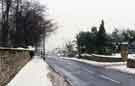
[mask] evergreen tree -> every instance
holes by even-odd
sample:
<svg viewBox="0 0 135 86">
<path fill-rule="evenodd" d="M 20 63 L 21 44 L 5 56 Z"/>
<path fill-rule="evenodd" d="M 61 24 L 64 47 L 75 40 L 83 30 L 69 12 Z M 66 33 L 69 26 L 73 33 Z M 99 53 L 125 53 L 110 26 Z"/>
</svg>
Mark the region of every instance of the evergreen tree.
<svg viewBox="0 0 135 86">
<path fill-rule="evenodd" d="M 107 44 L 108 38 L 107 40 L 107 36 L 104 25 L 104 21 L 102 20 L 100 25 L 99 30 L 97 34 L 96 45 L 97 45 L 97 49 L 99 52 L 100 53 L 105 52 L 105 48 Z"/>
</svg>

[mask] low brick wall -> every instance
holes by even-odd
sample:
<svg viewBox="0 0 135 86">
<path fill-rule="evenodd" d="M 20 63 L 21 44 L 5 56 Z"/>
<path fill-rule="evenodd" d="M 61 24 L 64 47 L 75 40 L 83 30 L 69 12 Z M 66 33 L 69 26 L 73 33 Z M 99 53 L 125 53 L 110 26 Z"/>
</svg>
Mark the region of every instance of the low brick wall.
<svg viewBox="0 0 135 86">
<path fill-rule="evenodd" d="M 9 48 L 10 49 L 6 48 L 0 48 L 0 86 L 5 86 L 16 74 L 31 58 L 30 52 L 32 52 L 31 50 L 29 51 L 30 50 L 19 49 L 11 48 L 13 49 Z"/>
<path fill-rule="evenodd" d="M 82 56 L 82 59 L 93 60 L 93 61 L 102 62 L 122 62 L 124 60 L 120 57 L 116 58 L 117 57 L 105 57 L 101 56 L 103 57 L 95 55 L 90 55 L 92 56 Z"/>
<path fill-rule="evenodd" d="M 131 68 L 135 68 L 135 59 L 128 59 L 127 62 L 127 67 Z"/>
</svg>

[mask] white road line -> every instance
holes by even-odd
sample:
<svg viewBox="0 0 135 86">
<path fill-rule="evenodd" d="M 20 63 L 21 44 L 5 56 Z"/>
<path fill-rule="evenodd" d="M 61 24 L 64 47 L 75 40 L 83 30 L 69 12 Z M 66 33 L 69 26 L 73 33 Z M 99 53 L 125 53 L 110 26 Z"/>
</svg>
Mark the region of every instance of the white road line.
<svg viewBox="0 0 135 86">
<path fill-rule="evenodd" d="M 110 78 L 111 77 L 108 77 L 104 75 L 99 75 L 100 77 L 105 79 L 108 80 L 109 80 L 115 83 L 120 84 L 122 84 L 120 82 Z"/>
<path fill-rule="evenodd" d="M 111 81 L 115 83 L 120 84 L 120 82 L 110 78 L 110 77 L 103 75 L 99 75 L 99 77 L 100 77 L 107 80 Z M 96 72 L 92 71 L 85 69 L 86 71 L 92 74 L 96 74 L 94 73 Z"/>
<path fill-rule="evenodd" d="M 87 69 L 84 70 L 92 74 L 96 73 L 93 71 L 91 71 Z"/>
</svg>

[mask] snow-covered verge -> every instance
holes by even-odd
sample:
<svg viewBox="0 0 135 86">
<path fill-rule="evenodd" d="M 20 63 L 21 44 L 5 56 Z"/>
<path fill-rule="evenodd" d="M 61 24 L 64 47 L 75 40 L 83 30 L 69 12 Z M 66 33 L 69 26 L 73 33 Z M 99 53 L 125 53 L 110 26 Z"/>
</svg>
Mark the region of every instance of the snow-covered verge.
<svg viewBox="0 0 135 86">
<path fill-rule="evenodd" d="M 107 57 L 112 58 L 121 58 L 121 57 L 120 53 L 118 53 L 110 55 L 106 55 L 94 54 L 90 54 L 84 53 L 80 55 L 83 56 L 95 56 L 100 57 L 104 57 L 109 58 Z"/>
<path fill-rule="evenodd" d="M 81 54 L 81 58 L 83 59 L 95 61 L 102 62 L 122 62 L 123 60 L 120 55 L 120 54 L 106 55 L 94 54 L 88 55 L 90 54 Z"/>
<path fill-rule="evenodd" d="M 104 55 L 92 54 L 92 56 L 102 57 L 109 58 L 120 58 L 122 57 L 118 54 L 110 55 Z"/>
<path fill-rule="evenodd" d="M 65 59 L 69 59 L 77 61 L 86 63 L 97 66 L 102 67 L 107 69 L 111 69 L 115 70 L 126 73 L 131 74 L 135 74 L 135 68 L 127 68 L 126 63 L 127 62 L 99 62 L 88 60 L 81 59 L 73 58 L 61 57 Z"/>
</svg>

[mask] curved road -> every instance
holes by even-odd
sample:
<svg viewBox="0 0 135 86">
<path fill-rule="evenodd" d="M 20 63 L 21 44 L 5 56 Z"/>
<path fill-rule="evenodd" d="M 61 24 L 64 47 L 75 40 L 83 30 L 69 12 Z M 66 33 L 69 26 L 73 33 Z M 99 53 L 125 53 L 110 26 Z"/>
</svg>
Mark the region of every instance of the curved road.
<svg viewBox="0 0 135 86">
<path fill-rule="evenodd" d="M 70 60 L 65 59 L 56 57 L 48 57 L 46 60 L 49 65 L 57 72 L 62 75 L 65 79 L 69 81 L 72 86 L 134 86 L 135 84 L 135 80 L 132 80 L 132 77 L 127 74 L 122 73 L 117 71 L 109 70 L 105 70 L 104 68 L 98 67 L 93 65 L 80 62 L 76 61 Z"/>
</svg>

